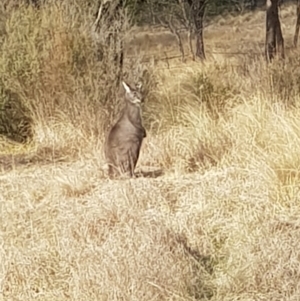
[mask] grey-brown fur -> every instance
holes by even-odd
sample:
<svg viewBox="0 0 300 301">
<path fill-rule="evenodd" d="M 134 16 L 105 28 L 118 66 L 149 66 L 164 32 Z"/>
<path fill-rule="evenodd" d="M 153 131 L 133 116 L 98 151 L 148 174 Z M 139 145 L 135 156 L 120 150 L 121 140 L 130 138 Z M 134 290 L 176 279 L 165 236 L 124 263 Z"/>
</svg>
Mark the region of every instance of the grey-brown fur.
<svg viewBox="0 0 300 301">
<path fill-rule="evenodd" d="M 109 165 L 109 175 L 113 176 L 126 174 L 133 178 L 134 175 L 134 170 L 138 160 L 143 138 L 146 138 L 146 132 L 142 124 L 141 107 L 142 97 L 140 92 L 129 87 L 126 83 L 122 82 L 125 92 L 125 107 L 119 119 L 111 129 L 106 140 L 105 147 L 105 153 L 108 165 Z"/>
</svg>

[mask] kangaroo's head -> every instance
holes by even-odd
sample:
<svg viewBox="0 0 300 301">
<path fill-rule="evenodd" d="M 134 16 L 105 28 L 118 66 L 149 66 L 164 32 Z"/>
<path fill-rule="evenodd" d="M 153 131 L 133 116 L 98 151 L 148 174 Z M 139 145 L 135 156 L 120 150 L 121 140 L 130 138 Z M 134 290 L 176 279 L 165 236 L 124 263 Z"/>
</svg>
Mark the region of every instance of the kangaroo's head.
<svg viewBox="0 0 300 301">
<path fill-rule="evenodd" d="M 143 101 L 143 99 L 142 95 L 140 91 L 141 87 L 141 85 L 139 85 L 138 84 L 137 89 L 133 89 L 127 84 L 123 81 L 122 82 L 123 86 L 125 90 L 125 97 L 126 101 L 133 105 L 140 106 L 140 105 Z"/>
</svg>

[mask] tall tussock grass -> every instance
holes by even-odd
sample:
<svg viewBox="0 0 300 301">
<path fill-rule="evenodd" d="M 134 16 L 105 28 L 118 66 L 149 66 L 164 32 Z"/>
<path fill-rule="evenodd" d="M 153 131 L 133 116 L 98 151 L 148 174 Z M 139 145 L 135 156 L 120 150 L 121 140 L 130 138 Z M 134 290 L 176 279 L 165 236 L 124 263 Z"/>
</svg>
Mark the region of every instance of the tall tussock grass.
<svg viewBox="0 0 300 301">
<path fill-rule="evenodd" d="M 47 5 L 38 10 L 30 6 L 22 6 L 16 10 L 12 10 L 6 21 L 6 36 L 1 51 L 1 64 L 2 84 L 5 89 L 9 89 L 22 96 L 32 114 L 35 121 L 40 122 L 53 118 L 66 115 L 74 124 L 87 119 L 82 116 L 83 111 L 93 119 L 93 111 L 97 110 L 97 114 L 101 115 L 100 105 L 101 97 L 100 93 L 94 97 L 86 92 L 101 75 L 101 68 L 97 68 L 97 64 L 93 61 L 94 51 L 91 38 L 85 32 L 84 28 L 88 24 L 77 23 L 73 16 L 65 11 L 63 6 Z M 84 71 L 84 76 L 80 73 Z"/>
<path fill-rule="evenodd" d="M 2 89 L 11 91 L 20 97 L 25 106 L 30 110 L 34 122 L 43 123 L 49 119 L 68 120 L 75 126 L 80 125 L 80 129 L 95 135 L 101 135 L 111 121 L 111 110 L 116 111 L 120 108 L 117 99 L 118 93 L 113 80 L 116 75 L 114 67 L 110 62 L 112 54 L 107 52 L 99 58 L 99 54 L 106 45 L 104 37 L 94 32 L 92 10 L 85 7 L 78 9 L 79 3 L 70 3 L 66 5 L 58 1 L 49 1 L 38 9 L 30 5 L 21 5 L 16 9 L 12 9 L 6 13 L 3 42 L 1 46 L 0 68 Z M 133 61 L 129 70 L 125 70 L 131 77 L 133 69 L 138 78 L 144 70 L 136 67 Z M 9 98 L 4 101 L 9 103 Z"/>
<path fill-rule="evenodd" d="M 137 170 L 152 172 L 149 177 L 110 181 L 104 171 L 103 143 L 106 130 L 117 117 L 123 104 L 123 91 L 116 88 L 113 53 L 105 45 L 107 24 L 96 33 L 92 29 L 96 10 L 95 1 L 48 1 L 39 8 L 23 4 L 6 8 L 0 14 L 0 206 L 1 212 L 0 235 L 0 300 L 90 300 L 166 301 L 299 300 L 299 260 L 300 256 L 299 199 L 300 162 L 299 157 L 300 128 L 298 51 L 287 52 L 286 62 L 275 61 L 267 65 L 262 57 L 209 58 L 204 64 L 196 62 L 178 63 L 170 68 L 142 63 L 143 52 L 137 58 L 125 57 L 123 76 L 126 83 L 135 84 L 142 79 L 145 98 L 143 120 L 148 135 L 143 142 Z M 257 24 L 265 25 L 260 11 L 247 21 L 244 17 L 222 17 L 222 25 L 214 23 L 206 29 L 207 50 L 214 42 L 228 47 L 221 32 L 229 36 L 236 21 L 240 31 L 233 31 L 236 39 L 242 40 L 244 33 L 257 39 Z M 125 39 L 125 50 L 136 48 L 127 26 L 120 38 Z M 288 9 L 282 22 L 291 22 L 291 14 Z M 146 44 L 147 48 L 157 49 L 157 45 Z M 159 32 L 160 39 L 164 39 L 164 32 Z M 138 41 L 144 40 L 142 32 Z M 214 41 L 216 32 L 219 40 Z"/>
</svg>

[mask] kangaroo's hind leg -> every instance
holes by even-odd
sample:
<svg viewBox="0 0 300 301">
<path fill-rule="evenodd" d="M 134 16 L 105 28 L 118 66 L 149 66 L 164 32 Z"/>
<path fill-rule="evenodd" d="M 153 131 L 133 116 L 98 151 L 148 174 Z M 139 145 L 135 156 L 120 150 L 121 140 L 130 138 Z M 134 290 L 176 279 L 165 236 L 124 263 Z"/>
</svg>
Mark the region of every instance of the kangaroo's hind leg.
<svg viewBox="0 0 300 301">
<path fill-rule="evenodd" d="M 139 157 L 140 147 L 141 145 L 139 141 L 134 142 L 136 143 L 132 143 L 130 150 L 128 152 L 129 169 L 130 171 L 131 177 L 135 177 L 135 173 L 134 173 L 137 162 Z"/>
</svg>

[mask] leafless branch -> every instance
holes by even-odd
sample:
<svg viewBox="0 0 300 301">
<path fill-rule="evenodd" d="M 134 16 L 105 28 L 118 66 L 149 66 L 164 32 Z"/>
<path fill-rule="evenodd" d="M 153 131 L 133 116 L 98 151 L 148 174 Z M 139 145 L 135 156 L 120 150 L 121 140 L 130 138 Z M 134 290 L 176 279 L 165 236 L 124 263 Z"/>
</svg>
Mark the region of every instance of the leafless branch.
<svg viewBox="0 0 300 301">
<path fill-rule="evenodd" d="M 93 25 L 94 32 L 95 31 L 98 29 L 99 23 L 99 22 L 101 18 L 103 7 L 103 2 L 101 2 L 99 6 L 97 17 Z"/>
</svg>

